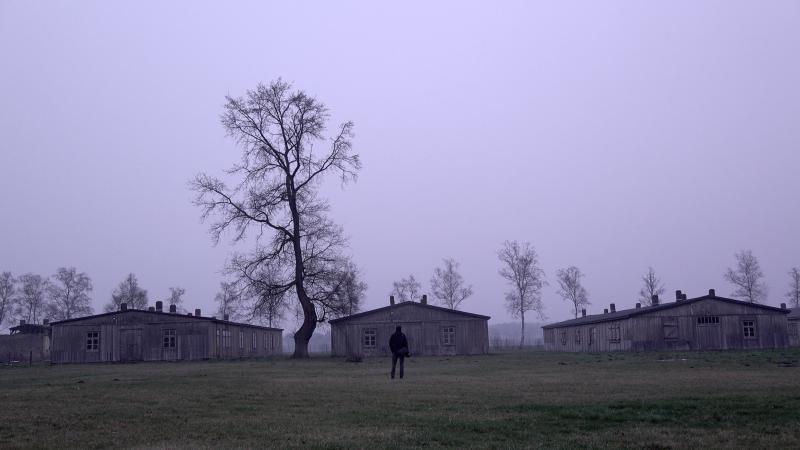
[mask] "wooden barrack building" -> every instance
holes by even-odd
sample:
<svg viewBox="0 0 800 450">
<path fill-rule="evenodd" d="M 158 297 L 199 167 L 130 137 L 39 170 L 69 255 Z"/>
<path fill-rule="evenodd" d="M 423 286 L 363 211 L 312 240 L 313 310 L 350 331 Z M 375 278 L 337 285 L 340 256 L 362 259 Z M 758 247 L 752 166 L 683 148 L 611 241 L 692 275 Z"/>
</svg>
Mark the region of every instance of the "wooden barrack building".
<svg viewBox="0 0 800 450">
<path fill-rule="evenodd" d="M 128 309 L 123 303 L 119 311 L 60 321 L 51 323 L 51 342 L 50 355 L 52 363 L 127 362 L 144 361 L 164 361 L 264 357 L 282 353 L 282 329 L 232 322 L 228 320 L 202 316 L 200 310 L 186 314 L 178 314 L 174 305 L 170 305 L 170 312 L 162 312 L 162 301 L 147 310 Z"/>
<path fill-rule="evenodd" d="M 545 349 L 549 351 L 584 352 L 671 350 L 708 350 L 781 348 L 790 345 L 785 304 L 781 308 L 718 297 L 712 288 L 707 295 L 690 299 L 677 290 L 675 302 L 661 303 L 655 295 L 652 306 L 641 306 L 638 302 L 635 308 L 617 311 L 613 303 L 603 314 L 585 315 L 585 309 L 579 318 L 543 326 Z"/>
<path fill-rule="evenodd" d="M 393 297 L 390 297 L 390 305 L 385 307 L 359 313 L 329 321 L 331 328 L 331 351 L 333 356 L 366 356 L 389 355 L 388 341 L 396 326 L 400 326 L 408 341 L 411 355 L 438 355 L 481 354 L 488 353 L 489 348 L 488 329 L 488 316 L 450 309 L 427 304 L 427 296 L 423 296 L 421 302 L 408 301 L 395 304 Z"/>
</svg>

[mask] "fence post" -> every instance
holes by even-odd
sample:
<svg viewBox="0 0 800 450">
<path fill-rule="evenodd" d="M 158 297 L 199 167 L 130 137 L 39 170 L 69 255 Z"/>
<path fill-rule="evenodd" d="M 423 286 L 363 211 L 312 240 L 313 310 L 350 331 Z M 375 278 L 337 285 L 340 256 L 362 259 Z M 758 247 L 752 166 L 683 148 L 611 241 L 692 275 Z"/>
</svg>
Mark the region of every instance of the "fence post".
<svg viewBox="0 0 800 450">
<path fill-rule="evenodd" d="M 29 353 L 29 367 L 32 366 L 32 350 L 30 350 Z"/>
</svg>

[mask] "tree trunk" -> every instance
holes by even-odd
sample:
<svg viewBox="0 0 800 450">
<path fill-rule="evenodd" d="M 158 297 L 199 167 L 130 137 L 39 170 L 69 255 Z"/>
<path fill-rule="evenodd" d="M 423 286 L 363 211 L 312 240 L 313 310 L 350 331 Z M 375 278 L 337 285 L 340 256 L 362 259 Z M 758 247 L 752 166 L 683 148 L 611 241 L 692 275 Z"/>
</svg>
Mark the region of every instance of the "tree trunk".
<svg viewBox="0 0 800 450">
<path fill-rule="evenodd" d="M 291 358 L 298 359 L 302 359 L 309 358 L 308 345 L 317 324 L 316 310 L 302 287 L 298 287 L 298 298 L 304 311 L 304 318 L 302 326 L 296 332 L 294 336 L 295 346 L 294 352 Z"/>
<path fill-rule="evenodd" d="M 525 335 L 525 326 L 524 311 L 521 311 L 521 336 L 519 348 L 522 349 L 524 345 Z"/>
</svg>

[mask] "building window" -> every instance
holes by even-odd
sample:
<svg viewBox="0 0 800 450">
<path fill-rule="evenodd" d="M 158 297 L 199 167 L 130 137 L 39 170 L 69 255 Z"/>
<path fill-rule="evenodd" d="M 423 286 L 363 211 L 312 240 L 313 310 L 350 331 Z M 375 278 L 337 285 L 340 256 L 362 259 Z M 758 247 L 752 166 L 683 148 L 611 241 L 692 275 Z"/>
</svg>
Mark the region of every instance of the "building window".
<svg viewBox="0 0 800 450">
<path fill-rule="evenodd" d="M 575 344 L 581 344 L 581 333 L 580 329 L 576 329 L 575 332 L 574 336 L 574 340 Z"/>
<path fill-rule="evenodd" d="M 441 331 L 442 339 L 442 345 L 455 345 L 455 326 L 445 326 L 447 327 L 442 327 Z"/>
<path fill-rule="evenodd" d="M 163 332 L 163 348 L 176 348 L 176 329 L 164 329 Z"/>
<path fill-rule="evenodd" d="M 789 329 L 788 327 L 789 336 L 795 338 L 799 337 L 798 336 L 798 324 L 795 322 L 791 322 L 793 323 L 789 323 Z"/>
<path fill-rule="evenodd" d="M 566 345 L 567 343 L 567 332 L 566 330 L 562 330 L 560 336 L 562 345 Z"/>
<path fill-rule="evenodd" d="M 609 341 L 613 343 L 619 343 L 621 340 L 620 326 L 619 325 L 609 326 Z"/>
<path fill-rule="evenodd" d="M 240 331 L 239 336 L 240 337 L 239 342 L 239 347 L 240 349 L 244 349 L 244 332 L 242 331 Z"/>
<path fill-rule="evenodd" d="M 662 321 L 664 340 L 674 340 L 678 339 L 678 322 L 676 317 L 663 317 Z"/>
<path fill-rule="evenodd" d="M 719 316 L 701 316 L 697 318 L 697 321 L 698 325 L 712 325 L 719 324 L 720 320 Z"/>
<path fill-rule="evenodd" d="M 363 330 L 363 346 L 367 348 L 374 348 L 376 345 L 376 328 L 367 328 Z"/>
<path fill-rule="evenodd" d="M 589 328 L 588 345 L 592 345 L 596 340 L 596 331 L 595 327 L 591 327 Z"/>
<path fill-rule="evenodd" d="M 276 346 L 275 343 L 275 337 L 274 335 L 270 337 L 271 344 L 270 348 L 273 350 L 274 350 Z"/>
<path fill-rule="evenodd" d="M 257 349 L 257 335 L 256 331 L 253 331 L 252 334 L 252 349 Z"/>
<path fill-rule="evenodd" d="M 223 347 L 226 348 L 230 348 L 231 346 L 231 334 L 230 330 L 223 330 L 222 333 L 223 343 Z"/>
<path fill-rule="evenodd" d="M 743 329 L 743 333 L 745 338 L 756 338 L 756 331 L 755 320 L 743 320 L 742 323 Z"/>
<path fill-rule="evenodd" d="M 100 335 L 99 331 L 92 331 L 87 333 L 86 350 L 89 351 L 99 351 L 99 343 Z"/>
</svg>

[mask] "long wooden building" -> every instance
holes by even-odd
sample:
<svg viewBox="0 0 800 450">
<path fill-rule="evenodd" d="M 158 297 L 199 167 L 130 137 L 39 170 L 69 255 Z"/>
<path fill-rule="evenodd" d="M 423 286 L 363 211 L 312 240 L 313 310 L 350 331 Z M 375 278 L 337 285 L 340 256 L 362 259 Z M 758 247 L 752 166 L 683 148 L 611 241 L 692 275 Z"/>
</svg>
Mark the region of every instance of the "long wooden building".
<svg viewBox="0 0 800 450">
<path fill-rule="evenodd" d="M 173 304 L 168 312 L 162 311 L 162 301 L 147 310 L 128 309 L 123 303 L 119 311 L 60 321 L 51 323 L 51 343 L 50 354 L 52 363 L 126 362 L 145 361 L 164 361 L 263 357 L 282 353 L 282 329 L 232 322 L 228 320 L 202 316 L 199 309 L 193 314 L 179 314 Z"/>
<path fill-rule="evenodd" d="M 409 301 L 395 304 L 392 296 L 388 306 L 329 321 L 331 328 L 331 351 L 333 356 L 373 356 L 390 354 L 388 343 L 397 326 L 401 326 L 407 338 L 411 355 L 447 355 L 488 353 L 489 348 L 488 329 L 488 321 L 491 317 L 427 304 L 427 296 L 423 296 L 420 303 Z"/>
<path fill-rule="evenodd" d="M 787 319 L 788 311 L 783 304 L 781 308 L 745 302 L 717 296 L 712 288 L 707 295 L 690 299 L 677 290 L 675 302 L 661 303 L 655 295 L 652 306 L 641 306 L 638 302 L 635 308 L 617 311 L 613 303 L 604 314 L 584 315 L 575 319 L 543 326 L 545 347 L 549 351 L 584 352 L 670 350 L 711 350 L 781 348 L 789 345 Z"/>
</svg>

